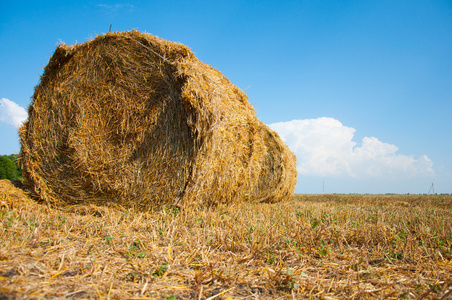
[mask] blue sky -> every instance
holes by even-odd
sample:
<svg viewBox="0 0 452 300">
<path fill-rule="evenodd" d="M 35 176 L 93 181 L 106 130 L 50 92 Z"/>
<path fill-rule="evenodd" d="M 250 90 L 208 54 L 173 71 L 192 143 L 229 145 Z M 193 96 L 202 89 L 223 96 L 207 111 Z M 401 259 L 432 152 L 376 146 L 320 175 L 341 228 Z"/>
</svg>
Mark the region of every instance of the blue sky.
<svg viewBox="0 0 452 300">
<path fill-rule="evenodd" d="M 276 130 L 297 155 L 299 176 L 296 192 L 301 193 L 428 193 L 433 182 L 436 193 L 452 193 L 452 16 L 452 1 L 165 1 L 73 1 L 0 1 L 0 154 L 18 153 L 17 124 L 24 118 L 23 109 L 29 105 L 33 90 L 57 44 L 62 41 L 67 44 L 80 43 L 108 31 L 111 23 L 113 31 L 138 30 L 147 32 L 168 40 L 180 42 L 190 47 L 200 60 L 218 69 L 235 84 L 246 92 L 255 108 L 259 119 Z"/>
</svg>

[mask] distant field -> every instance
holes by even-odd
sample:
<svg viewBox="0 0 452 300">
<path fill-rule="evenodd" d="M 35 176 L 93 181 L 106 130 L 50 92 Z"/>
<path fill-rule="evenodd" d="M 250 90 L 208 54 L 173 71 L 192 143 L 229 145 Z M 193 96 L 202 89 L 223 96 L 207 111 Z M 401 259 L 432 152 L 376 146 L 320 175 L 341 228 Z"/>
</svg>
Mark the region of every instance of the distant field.
<svg viewBox="0 0 452 300">
<path fill-rule="evenodd" d="M 277 204 L 242 204 L 202 210 L 183 210 L 166 208 L 156 213 L 143 213 L 116 207 L 75 206 L 56 209 L 36 203 L 5 179 L 0 184 L 0 299 L 270 299 L 398 299 L 452 299 L 452 195 L 295 195 L 290 202 Z"/>
</svg>

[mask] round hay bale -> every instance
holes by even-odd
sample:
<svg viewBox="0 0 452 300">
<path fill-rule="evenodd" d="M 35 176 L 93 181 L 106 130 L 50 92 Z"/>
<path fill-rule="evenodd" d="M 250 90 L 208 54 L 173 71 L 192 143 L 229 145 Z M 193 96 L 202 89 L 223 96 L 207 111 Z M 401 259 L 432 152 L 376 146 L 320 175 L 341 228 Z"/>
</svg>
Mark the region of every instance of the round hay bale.
<svg viewBox="0 0 452 300">
<path fill-rule="evenodd" d="M 249 103 L 245 94 L 218 71 L 199 61 L 186 46 L 133 30 L 128 32 L 108 33 L 81 44 L 70 46 L 62 44 L 57 47 L 42 75 L 40 84 L 36 86 L 27 122 L 21 127 L 21 167 L 35 194 L 44 201 L 57 204 L 102 203 L 110 202 L 149 210 L 166 205 L 211 205 L 240 201 L 275 202 L 290 198 L 296 183 L 296 158 L 276 134 L 256 118 L 254 109 Z"/>
</svg>

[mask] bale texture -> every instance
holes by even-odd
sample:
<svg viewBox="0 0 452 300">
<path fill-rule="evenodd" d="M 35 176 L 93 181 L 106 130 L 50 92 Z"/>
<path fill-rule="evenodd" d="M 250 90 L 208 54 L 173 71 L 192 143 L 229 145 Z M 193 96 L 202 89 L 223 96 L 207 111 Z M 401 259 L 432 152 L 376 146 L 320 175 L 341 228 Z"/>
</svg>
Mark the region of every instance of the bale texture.
<svg viewBox="0 0 452 300">
<path fill-rule="evenodd" d="M 108 33 L 81 44 L 70 46 L 62 44 L 57 47 L 44 71 L 40 84 L 36 86 L 29 112 L 29 120 L 20 128 L 21 148 L 21 166 L 34 194 L 46 202 L 58 204 L 99 203 L 110 202 L 149 210 L 166 205 L 212 205 L 239 201 L 276 202 L 291 198 L 296 182 L 296 158 L 276 134 L 256 118 L 254 109 L 249 103 L 245 94 L 214 68 L 199 61 L 186 46 L 133 30 L 126 32 Z"/>
</svg>

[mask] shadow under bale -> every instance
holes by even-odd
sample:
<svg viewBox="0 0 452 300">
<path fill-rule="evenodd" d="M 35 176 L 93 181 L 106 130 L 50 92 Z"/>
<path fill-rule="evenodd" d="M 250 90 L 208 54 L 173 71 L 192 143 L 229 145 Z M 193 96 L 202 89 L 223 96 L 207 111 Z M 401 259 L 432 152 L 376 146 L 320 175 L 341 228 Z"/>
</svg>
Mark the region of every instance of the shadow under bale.
<svg viewBox="0 0 452 300">
<path fill-rule="evenodd" d="M 254 109 L 249 103 L 245 94 L 218 71 L 199 61 L 186 46 L 133 30 L 128 32 L 108 33 L 81 44 L 58 46 L 46 67 L 40 83 L 35 89 L 28 120 L 20 129 L 21 147 L 21 167 L 35 194 L 46 202 L 57 204 L 74 204 L 83 203 L 104 204 L 108 202 L 149 210 L 167 205 L 195 206 L 242 201 L 265 202 L 276 202 L 291 198 L 296 182 L 296 158 L 276 134 L 256 118 Z"/>
</svg>

